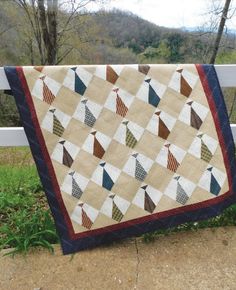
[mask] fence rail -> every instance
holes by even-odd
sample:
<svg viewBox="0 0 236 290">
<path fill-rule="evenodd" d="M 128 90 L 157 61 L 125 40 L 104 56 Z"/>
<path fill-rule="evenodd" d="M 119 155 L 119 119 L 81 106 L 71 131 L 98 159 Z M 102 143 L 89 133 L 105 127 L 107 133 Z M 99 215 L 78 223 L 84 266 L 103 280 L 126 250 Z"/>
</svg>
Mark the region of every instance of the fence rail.
<svg viewBox="0 0 236 290">
<path fill-rule="evenodd" d="M 15 146 L 27 146 L 29 145 L 23 128 L 21 127 L 4 127 L 0 128 L 0 147 Z M 231 64 L 233 65 L 215 65 L 216 72 L 218 76 L 219 82 L 221 87 L 236 87 L 236 65 Z M 0 90 L 9 90 L 10 88 L 3 67 L 0 67 Z M 236 143 L 236 124 L 231 124 L 231 127 L 234 140 Z"/>
</svg>

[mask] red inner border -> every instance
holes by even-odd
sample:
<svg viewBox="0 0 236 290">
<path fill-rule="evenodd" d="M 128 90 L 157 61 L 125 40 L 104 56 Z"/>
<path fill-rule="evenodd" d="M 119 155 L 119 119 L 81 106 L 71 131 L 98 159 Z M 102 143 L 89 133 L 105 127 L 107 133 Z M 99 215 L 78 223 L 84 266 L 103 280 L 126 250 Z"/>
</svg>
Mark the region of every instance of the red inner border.
<svg viewBox="0 0 236 290">
<path fill-rule="evenodd" d="M 164 218 L 169 216 L 191 211 L 202 208 L 205 208 L 218 203 L 226 199 L 230 195 L 233 193 L 231 192 L 232 186 L 232 178 L 230 172 L 230 168 L 229 161 L 227 157 L 227 153 L 225 147 L 225 142 L 221 130 L 218 115 L 213 112 L 217 112 L 213 97 L 206 77 L 201 65 L 196 65 L 202 85 L 206 95 L 208 102 L 215 124 L 223 156 L 228 178 L 229 182 L 229 191 L 219 196 L 206 201 L 201 202 L 190 205 L 184 206 L 139 218 L 113 225 L 98 229 L 90 230 L 85 232 L 79 233 L 75 233 L 73 228 L 72 223 L 68 214 L 61 195 L 60 188 L 57 182 L 56 176 L 54 170 L 44 139 L 37 117 L 36 111 L 33 102 L 32 97 L 27 84 L 22 67 L 17 67 L 16 69 L 24 91 L 26 98 L 28 104 L 31 112 L 31 117 L 42 152 L 45 161 L 48 169 L 53 186 L 59 205 L 67 226 L 70 238 L 73 240 L 117 230 L 122 228 L 126 228 L 132 226 L 161 218 Z"/>
</svg>

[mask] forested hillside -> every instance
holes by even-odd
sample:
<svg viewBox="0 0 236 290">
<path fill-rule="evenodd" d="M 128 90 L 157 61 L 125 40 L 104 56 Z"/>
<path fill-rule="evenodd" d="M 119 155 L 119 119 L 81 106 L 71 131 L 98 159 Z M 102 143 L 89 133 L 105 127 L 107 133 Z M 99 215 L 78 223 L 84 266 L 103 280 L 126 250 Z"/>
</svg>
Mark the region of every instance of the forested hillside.
<svg viewBox="0 0 236 290">
<path fill-rule="evenodd" d="M 164 62 L 170 63 L 171 62 L 179 62 L 202 61 L 205 56 L 206 50 L 209 44 L 205 39 L 201 39 L 197 35 L 197 33 L 192 33 L 180 30 L 181 29 L 172 29 L 158 26 L 143 19 L 135 15 L 126 13 L 119 11 L 114 11 L 112 12 L 101 12 L 94 15 L 95 21 L 100 25 L 102 29 L 105 29 L 106 35 L 111 39 L 114 46 L 120 48 L 127 47 L 138 56 L 139 61 Z"/>
<path fill-rule="evenodd" d="M 122 12 L 118 10 L 108 12 L 102 11 L 95 13 L 80 14 L 71 24 L 70 28 L 60 43 L 61 58 L 59 63 L 143 63 L 147 62 L 152 63 L 165 63 L 188 62 L 207 63 L 209 60 L 212 42 L 214 35 L 201 31 L 190 32 L 177 29 L 172 29 L 158 26 L 130 13 Z M 0 61 L 1 65 L 8 64 L 41 64 L 36 41 L 33 37 L 33 32 L 29 20 L 20 7 L 13 2 L 9 1 L 4 1 L 0 3 Z M 235 62 L 236 58 L 235 47 L 235 37 L 229 35 L 223 37 L 221 48 L 218 56 L 218 61 L 229 62 Z M 63 29 L 68 16 L 65 11 L 60 11 L 59 20 L 59 28 Z"/>
<path fill-rule="evenodd" d="M 208 63 L 212 49 L 213 41 L 215 37 L 215 33 L 208 33 L 206 29 L 198 29 L 198 31 L 186 31 L 179 29 L 172 29 L 158 26 L 143 19 L 135 15 L 117 10 L 109 11 L 101 11 L 94 13 L 79 13 L 72 20 L 67 10 L 59 10 L 58 15 L 58 55 L 57 64 L 77 64 L 128 63 Z M 29 16 L 33 17 L 33 9 L 29 8 L 29 15 L 14 1 L 0 1 L 0 65 L 36 65 L 45 64 L 42 56 L 45 48 L 40 48 L 40 45 L 35 38 L 35 30 L 38 27 L 32 25 L 32 20 L 37 24 L 34 18 L 30 19 Z M 13 100 L 9 97 L 2 95 L 0 97 L 0 125 L 5 126 L 19 125 L 16 111 Z M 219 63 L 236 63 L 236 43 L 234 35 L 224 35 L 216 61 Z"/>
<path fill-rule="evenodd" d="M 138 62 L 163 63 L 178 63 L 182 62 L 189 63 L 208 63 L 211 52 L 215 34 L 207 31 L 206 27 L 202 28 L 200 27 L 193 31 L 189 31 L 158 26 L 131 13 L 122 12 L 118 10 L 108 12 L 103 11 L 91 15 L 91 17 L 100 30 L 100 34 L 103 38 L 104 43 L 116 49 L 129 49 L 135 56 Z M 218 56 L 217 62 L 236 62 L 236 57 L 235 49 L 236 47 L 236 40 L 234 35 L 230 34 L 223 36 Z"/>
</svg>

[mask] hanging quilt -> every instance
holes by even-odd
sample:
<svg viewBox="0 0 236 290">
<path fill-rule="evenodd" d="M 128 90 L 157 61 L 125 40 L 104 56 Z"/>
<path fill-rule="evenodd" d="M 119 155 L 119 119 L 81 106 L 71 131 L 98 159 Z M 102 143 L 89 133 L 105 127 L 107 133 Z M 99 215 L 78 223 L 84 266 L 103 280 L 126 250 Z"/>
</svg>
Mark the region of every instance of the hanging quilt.
<svg viewBox="0 0 236 290">
<path fill-rule="evenodd" d="M 80 65 L 76 66 L 6 67 L 5 71 L 19 110 L 21 118 L 61 241 L 63 253 L 67 254 L 126 237 L 143 234 L 155 230 L 176 226 L 184 222 L 201 220 L 220 214 L 223 209 L 236 201 L 236 187 L 234 145 L 225 105 L 214 67 L 210 65 L 98 65 L 90 66 Z"/>
</svg>

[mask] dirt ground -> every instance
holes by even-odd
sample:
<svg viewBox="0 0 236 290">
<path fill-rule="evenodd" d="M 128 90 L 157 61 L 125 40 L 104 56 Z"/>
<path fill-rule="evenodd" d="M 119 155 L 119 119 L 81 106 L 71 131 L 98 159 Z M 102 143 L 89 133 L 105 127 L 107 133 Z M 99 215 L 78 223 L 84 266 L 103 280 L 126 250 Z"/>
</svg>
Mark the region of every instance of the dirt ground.
<svg viewBox="0 0 236 290">
<path fill-rule="evenodd" d="M 55 245 L 55 255 L 43 250 L 37 250 L 30 253 L 26 256 L 18 255 L 13 258 L 8 256 L 2 257 L 6 250 L 1 252 L 0 263 L 0 290 L 72 290 L 77 289 L 82 290 L 105 289 L 143 289 L 147 290 L 158 289 L 162 290 L 169 289 L 173 290 L 198 289 L 209 290 L 236 289 L 236 227 L 232 227 L 200 230 L 193 232 L 177 233 L 162 237 L 146 245 L 141 239 L 134 239 L 128 240 L 108 246 L 78 253 L 74 255 L 63 256 L 59 246 Z"/>
</svg>

